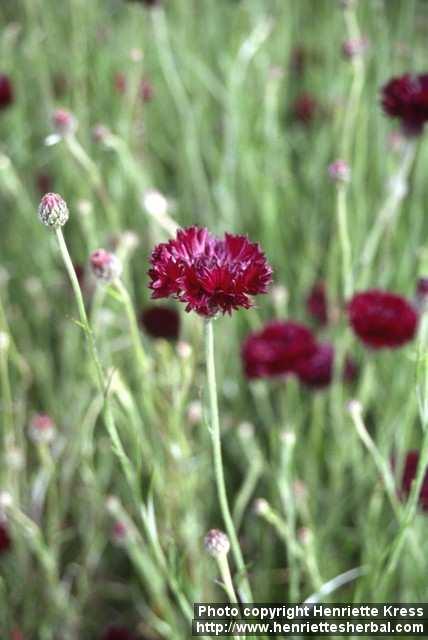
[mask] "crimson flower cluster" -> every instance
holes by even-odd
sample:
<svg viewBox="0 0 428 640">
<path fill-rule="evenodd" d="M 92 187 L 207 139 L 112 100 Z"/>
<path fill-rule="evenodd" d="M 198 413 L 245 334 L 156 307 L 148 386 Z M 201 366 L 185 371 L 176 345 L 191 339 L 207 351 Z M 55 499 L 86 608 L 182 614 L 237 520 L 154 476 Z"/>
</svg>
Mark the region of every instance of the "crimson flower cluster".
<svg viewBox="0 0 428 640">
<path fill-rule="evenodd" d="M 386 114 L 393 118 L 398 118 L 407 134 L 416 135 L 421 133 L 425 124 L 428 120 L 428 73 L 416 75 L 408 73 L 398 77 L 393 78 L 381 89 L 381 100 L 383 108 Z"/>
<path fill-rule="evenodd" d="M 202 316 L 212 317 L 219 313 L 229 313 L 240 308 L 249 308 L 253 305 L 252 296 L 262 293 L 266 293 L 272 278 L 272 270 L 258 244 L 252 243 L 244 236 L 226 233 L 221 239 L 211 234 L 207 229 L 194 226 L 177 232 L 176 239 L 157 245 L 151 254 L 150 285 L 153 298 L 174 298 L 186 304 L 186 311 L 194 311 Z"/>
<path fill-rule="evenodd" d="M 390 348 L 397 348 L 405 344 L 413 338 L 417 330 L 419 315 L 414 306 L 401 296 L 390 292 L 375 289 L 355 294 L 349 303 L 347 308 L 349 320 L 353 330 L 365 345 L 373 349 Z"/>
<path fill-rule="evenodd" d="M 245 341 L 242 348 L 242 357 L 245 373 L 249 379 L 277 377 L 287 375 L 295 375 L 303 385 L 315 389 L 320 389 L 329 385 L 333 379 L 335 352 L 333 345 L 327 342 L 318 342 L 310 329 L 303 325 L 292 321 L 276 321 L 268 323 L 261 331 L 250 334 Z M 351 382 L 357 374 L 358 370 L 356 365 L 349 357 L 345 364 L 343 375 L 346 381 Z"/>
<path fill-rule="evenodd" d="M 140 315 L 140 322 L 147 334 L 154 338 L 161 338 L 169 340 L 177 340 L 179 336 L 180 326 L 180 317 L 176 310 L 167 307 L 155 306 L 151 306 L 143 311 Z"/>
<path fill-rule="evenodd" d="M 419 452 L 414 450 L 408 452 L 406 456 L 401 483 L 401 494 L 402 498 L 406 498 L 410 493 L 413 481 L 416 477 L 419 460 Z M 424 477 L 418 500 L 423 511 L 428 512 L 428 469 L 427 467 Z"/>
</svg>

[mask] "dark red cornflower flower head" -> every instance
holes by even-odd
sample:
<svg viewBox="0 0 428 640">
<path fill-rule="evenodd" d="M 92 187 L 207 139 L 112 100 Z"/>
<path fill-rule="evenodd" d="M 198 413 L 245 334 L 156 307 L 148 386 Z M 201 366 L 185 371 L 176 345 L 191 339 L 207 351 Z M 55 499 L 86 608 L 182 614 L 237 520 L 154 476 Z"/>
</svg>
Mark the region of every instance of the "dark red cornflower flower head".
<svg viewBox="0 0 428 640">
<path fill-rule="evenodd" d="M 292 106 L 292 114 L 295 120 L 305 125 L 309 125 L 314 119 L 317 114 L 319 107 L 317 100 L 309 93 L 304 93 L 297 97 Z"/>
<path fill-rule="evenodd" d="M 52 192 L 53 188 L 53 181 L 52 176 L 46 173 L 40 173 L 36 175 L 36 185 L 39 192 L 41 196 L 49 192 Z"/>
<path fill-rule="evenodd" d="M 128 628 L 120 626 L 109 626 L 106 630 L 101 637 L 101 640 L 136 640 L 136 636 Z"/>
<path fill-rule="evenodd" d="M 387 348 L 396 348 L 403 345 L 414 337 L 418 324 L 419 317 L 415 308 L 402 296 L 384 291 L 374 289 L 356 294 L 349 303 L 347 309 L 349 320 L 353 330 L 365 345 L 374 349 Z"/>
<path fill-rule="evenodd" d="M 289 373 L 295 373 L 299 362 L 304 359 L 309 358 L 318 350 L 313 333 L 306 326 L 290 321 L 274 321 L 269 323 L 260 331 L 250 334 L 245 341 L 242 348 L 242 357 L 245 373 L 250 378 L 261 378 L 279 376 Z"/>
<path fill-rule="evenodd" d="M 0 556 L 6 553 L 11 549 L 12 543 L 10 536 L 9 531 L 5 522 L 0 520 Z"/>
<path fill-rule="evenodd" d="M 410 493 L 413 481 L 416 477 L 419 460 L 419 452 L 414 450 L 407 453 L 404 466 L 401 484 L 401 493 L 402 498 L 406 498 Z M 428 467 L 425 471 L 423 482 L 419 496 L 419 503 L 422 510 L 428 512 Z"/>
<path fill-rule="evenodd" d="M 383 109 L 386 114 L 393 118 L 398 118 L 401 122 L 403 129 L 407 135 L 416 135 L 421 134 L 425 123 L 428 119 L 428 74 L 413 75 L 408 73 L 402 76 L 393 78 L 381 89 L 381 100 Z"/>
<path fill-rule="evenodd" d="M 154 338 L 160 338 L 173 340 L 177 340 L 179 336 L 180 326 L 180 319 L 179 315 L 174 309 L 158 306 L 153 306 L 146 309 L 141 313 L 140 318 L 141 325 L 150 336 Z"/>
<path fill-rule="evenodd" d="M 326 325 L 328 321 L 328 303 L 324 282 L 316 282 L 310 291 L 306 301 L 306 307 L 309 315 L 321 325 Z"/>
<path fill-rule="evenodd" d="M 8 107 L 14 102 L 14 93 L 12 84 L 10 78 L 4 74 L 0 74 L 0 110 L 6 109 Z"/>
<path fill-rule="evenodd" d="M 227 234 L 221 239 L 211 234 L 207 229 L 194 226 L 177 232 L 176 239 L 160 244 L 153 250 L 150 261 L 152 266 L 149 272 L 152 298 L 174 298 L 186 304 L 186 311 L 194 311 L 203 316 L 212 317 L 219 313 L 229 313 L 240 308 L 249 308 L 253 305 L 252 296 L 262 293 L 266 293 L 272 278 L 272 270 L 258 244 L 252 243 L 244 236 Z"/>
<path fill-rule="evenodd" d="M 334 353 L 334 347 L 329 343 L 321 343 L 316 345 L 315 351 L 308 357 L 304 357 L 298 361 L 295 371 L 300 381 L 306 386 L 316 389 L 321 389 L 327 386 L 331 383 L 333 377 Z"/>
</svg>

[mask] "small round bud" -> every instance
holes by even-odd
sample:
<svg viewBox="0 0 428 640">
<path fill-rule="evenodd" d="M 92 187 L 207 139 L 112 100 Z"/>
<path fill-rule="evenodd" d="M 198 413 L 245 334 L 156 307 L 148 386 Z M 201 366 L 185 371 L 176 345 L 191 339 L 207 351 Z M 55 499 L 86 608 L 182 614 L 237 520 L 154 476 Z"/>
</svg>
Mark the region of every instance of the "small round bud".
<svg viewBox="0 0 428 640">
<path fill-rule="evenodd" d="M 253 437 L 255 429 L 253 424 L 247 421 L 244 421 L 239 424 L 238 429 L 238 433 L 242 440 L 247 440 Z"/>
<path fill-rule="evenodd" d="M 10 339 L 9 334 L 3 331 L 0 331 L 0 352 L 2 351 L 6 352 L 8 349 L 10 345 Z"/>
<path fill-rule="evenodd" d="M 278 306 L 282 306 L 286 304 L 288 300 L 289 295 L 288 291 L 286 287 L 282 285 L 274 285 L 271 290 L 271 294 L 274 304 Z"/>
<path fill-rule="evenodd" d="M 176 347 L 178 356 L 183 360 L 188 360 L 191 356 L 193 351 L 192 346 L 188 343 L 184 341 L 179 341 Z"/>
<path fill-rule="evenodd" d="M 360 401 L 356 399 L 352 399 L 347 403 L 347 407 L 348 413 L 352 416 L 361 416 L 362 414 L 362 405 Z"/>
<path fill-rule="evenodd" d="M 169 207 L 168 201 L 163 194 L 158 191 L 154 189 L 149 189 L 144 192 L 143 199 L 143 205 L 146 210 L 150 214 L 154 216 L 163 216 L 167 214 Z"/>
<path fill-rule="evenodd" d="M 52 442 L 55 437 L 56 426 L 53 420 L 48 414 L 37 414 L 31 419 L 28 430 L 29 437 L 35 444 L 48 444 Z"/>
<path fill-rule="evenodd" d="M 417 309 L 421 312 L 425 312 L 428 308 L 428 277 L 420 277 L 417 282 L 416 289 L 416 298 L 415 302 Z"/>
<path fill-rule="evenodd" d="M 99 123 L 93 127 L 92 132 L 92 138 L 95 143 L 108 145 L 109 142 L 112 136 L 112 134 L 109 128 L 103 124 Z"/>
<path fill-rule="evenodd" d="M 119 512 L 120 508 L 120 503 L 119 499 L 115 496 L 113 495 L 109 495 L 106 499 L 105 505 L 107 510 L 111 515 L 115 515 Z"/>
<path fill-rule="evenodd" d="M 59 194 L 53 193 L 47 193 L 41 199 L 38 210 L 38 214 L 41 221 L 45 226 L 56 228 L 65 225 L 69 217 L 69 213 L 67 205 L 64 199 Z"/>
<path fill-rule="evenodd" d="M 199 400 L 195 400 L 190 402 L 188 406 L 187 413 L 187 417 L 191 425 L 195 425 L 201 422 L 203 415 L 203 408 L 201 403 Z"/>
<path fill-rule="evenodd" d="M 13 505 L 13 500 L 12 495 L 7 491 L 4 490 L 0 491 L 0 513 L 9 508 Z"/>
<path fill-rule="evenodd" d="M 211 529 L 207 534 L 204 539 L 204 545 L 206 550 L 210 555 L 214 557 L 218 557 L 223 555 L 227 555 L 230 549 L 230 544 L 228 536 L 220 530 L 216 529 Z"/>
<path fill-rule="evenodd" d="M 284 431 L 280 434 L 280 438 L 283 444 L 287 447 L 292 448 L 296 443 L 296 435 L 294 432 L 290 431 Z"/>
<path fill-rule="evenodd" d="M 342 45 L 342 53 L 346 58 L 351 59 L 363 55 L 367 51 L 368 47 L 368 40 L 364 37 L 359 38 L 355 38 L 346 40 Z"/>
<path fill-rule="evenodd" d="M 347 163 L 343 160 L 339 159 L 329 165 L 328 170 L 329 175 L 332 181 L 338 183 L 345 183 L 349 182 L 351 176 L 349 167 Z"/>
<path fill-rule="evenodd" d="M 255 514 L 261 516 L 265 514 L 269 511 L 269 504 L 266 499 L 262 498 L 259 498 L 254 501 L 253 508 Z"/>
<path fill-rule="evenodd" d="M 125 543 L 129 536 L 129 531 L 127 525 L 123 521 L 117 520 L 119 521 L 114 522 L 111 533 L 111 540 L 115 545 L 120 546 Z"/>
<path fill-rule="evenodd" d="M 113 254 L 103 249 L 98 249 L 90 255 L 90 264 L 92 272 L 97 279 L 105 282 L 110 283 L 119 278 L 122 273 L 122 265 L 119 259 Z"/>
<path fill-rule="evenodd" d="M 71 135 L 75 133 L 78 125 L 76 117 L 70 112 L 64 109 L 56 109 L 52 116 L 52 123 L 55 130 L 57 134 L 63 137 Z"/>
</svg>

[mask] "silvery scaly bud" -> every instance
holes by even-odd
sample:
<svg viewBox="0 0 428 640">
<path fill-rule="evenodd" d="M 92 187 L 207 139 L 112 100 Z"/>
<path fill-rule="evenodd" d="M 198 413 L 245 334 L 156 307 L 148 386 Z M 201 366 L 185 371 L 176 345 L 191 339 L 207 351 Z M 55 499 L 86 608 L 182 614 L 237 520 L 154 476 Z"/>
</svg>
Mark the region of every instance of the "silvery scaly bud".
<svg viewBox="0 0 428 640">
<path fill-rule="evenodd" d="M 51 228 L 57 228 L 65 225 L 69 217 L 69 211 L 66 202 L 59 194 L 53 193 L 47 193 L 41 199 L 38 210 L 38 214 L 40 219 L 43 224 Z"/>
<path fill-rule="evenodd" d="M 72 135 L 76 132 L 78 125 L 76 117 L 70 112 L 64 109 L 57 109 L 53 112 L 52 119 L 52 123 L 56 133 L 62 137 Z"/>
<path fill-rule="evenodd" d="M 92 272 L 97 279 L 109 283 L 120 278 L 122 271 L 122 265 L 119 259 L 113 254 L 103 249 L 98 249 L 90 255 L 90 264 Z"/>
<path fill-rule="evenodd" d="M 111 539 L 114 544 L 118 546 L 122 545 L 126 542 L 129 537 L 129 530 L 126 524 L 122 521 L 118 520 L 118 521 L 114 522 L 112 529 L 111 535 Z"/>
<path fill-rule="evenodd" d="M 212 556 L 216 558 L 220 556 L 227 555 L 230 549 L 230 544 L 228 536 L 220 530 L 216 529 L 211 529 L 206 535 L 204 539 L 204 546 L 207 552 Z"/>
<path fill-rule="evenodd" d="M 55 432 L 56 430 L 54 421 L 48 414 L 37 414 L 31 419 L 28 431 L 29 438 L 37 444 L 48 444 L 52 442 L 55 436 Z"/>
<path fill-rule="evenodd" d="M 154 189 L 149 189 L 144 192 L 143 197 L 143 204 L 145 208 L 151 215 L 156 216 L 164 216 L 168 211 L 169 205 L 168 201 L 162 193 Z"/>
<path fill-rule="evenodd" d="M 257 515 L 263 515 L 269 512 L 269 504 L 266 499 L 262 498 L 257 498 L 254 502 L 253 507 L 254 513 Z"/>
<path fill-rule="evenodd" d="M 349 165 L 343 160 L 339 159 L 329 165 L 328 170 L 329 175 L 332 181 L 338 183 L 345 183 L 349 182 L 351 175 Z"/>
</svg>

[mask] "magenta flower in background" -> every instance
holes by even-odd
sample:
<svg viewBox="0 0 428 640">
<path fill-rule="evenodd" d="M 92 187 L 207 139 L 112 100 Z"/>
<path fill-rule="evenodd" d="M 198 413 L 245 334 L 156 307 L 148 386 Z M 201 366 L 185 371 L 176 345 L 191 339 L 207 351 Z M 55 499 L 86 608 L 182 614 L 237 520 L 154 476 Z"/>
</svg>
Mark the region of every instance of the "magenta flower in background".
<svg viewBox="0 0 428 640">
<path fill-rule="evenodd" d="M 290 321 L 274 321 L 269 323 L 260 331 L 250 334 L 245 341 L 242 348 L 242 357 L 245 373 L 250 378 L 261 378 L 279 376 L 289 373 L 295 373 L 298 364 L 301 360 L 311 357 L 317 350 L 315 339 L 311 331 L 303 325 Z"/>
<path fill-rule="evenodd" d="M 12 545 L 12 543 L 9 532 L 7 526 L 5 522 L 0 520 L 0 556 L 9 551 Z"/>
<path fill-rule="evenodd" d="M 303 93 L 296 98 L 292 106 L 292 114 L 295 120 L 305 125 L 309 125 L 314 119 L 318 112 L 319 108 L 318 102 L 311 94 L 307 93 Z"/>
<path fill-rule="evenodd" d="M 179 336 L 180 326 L 180 318 L 178 313 L 173 309 L 167 307 L 153 306 L 144 310 L 140 316 L 140 322 L 146 332 L 153 338 L 160 338 L 173 340 L 177 340 Z"/>
<path fill-rule="evenodd" d="M 318 343 L 312 355 L 303 358 L 297 362 L 295 371 L 300 381 L 306 386 L 316 389 L 320 389 L 326 387 L 331 383 L 333 376 L 334 358 L 335 354 L 333 345 L 329 343 Z"/>
<path fill-rule="evenodd" d="M 8 107 L 14 102 L 14 92 L 12 84 L 10 78 L 4 74 L 0 74 L 0 110 L 6 109 Z"/>
<path fill-rule="evenodd" d="M 310 316 L 323 326 L 327 324 L 328 320 L 328 303 L 325 286 L 324 282 L 319 281 L 313 285 L 306 300 L 306 307 Z"/>
<path fill-rule="evenodd" d="M 401 484 L 401 494 L 403 498 L 407 498 L 411 490 L 412 482 L 416 477 L 419 458 L 419 452 L 414 450 L 407 453 L 404 466 Z M 419 503 L 422 509 L 423 510 L 428 512 L 428 469 L 427 467 L 419 496 Z"/>
<path fill-rule="evenodd" d="M 352 329 L 365 345 L 374 349 L 387 348 L 398 348 L 414 338 L 418 324 L 419 316 L 415 308 L 402 296 L 384 291 L 374 289 L 354 295 L 348 305 L 347 312 Z"/>
<path fill-rule="evenodd" d="M 240 308 L 249 308 L 253 305 L 252 296 L 262 293 L 266 293 L 272 278 L 272 270 L 258 244 L 250 242 L 245 236 L 227 234 L 221 239 L 211 234 L 207 229 L 194 226 L 177 232 L 176 239 L 159 245 L 153 250 L 150 261 L 152 266 L 149 272 L 152 298 L 174 298 L 186 304 L 186 311 L 194 311 L 205 317 L 212 317 L 219 313 L 229 313 Z"/>
<path fill-rule="evenodd" d="M 428 74 L 415 75 L 408 73 L 402 76 L 393 78 L 381 89 L 381 101 L 384 112 L 391 117 L 399 119 L 405 132 L 409 135 L 417 135 L 421 133 L 425 123 L 428 119 Z"/>
<path fill-rule="evenodd" d="M 101 640 L 136 640 L 136 637 L 134 633 L 130 631 L 127 627 L 119 626 L 111 626 L 101 635 Z"/>
</svg>

